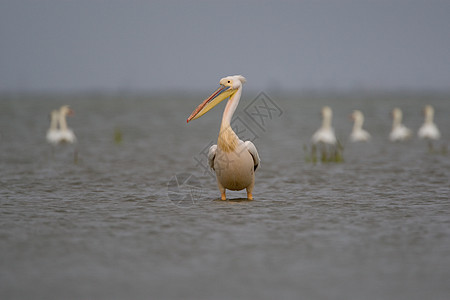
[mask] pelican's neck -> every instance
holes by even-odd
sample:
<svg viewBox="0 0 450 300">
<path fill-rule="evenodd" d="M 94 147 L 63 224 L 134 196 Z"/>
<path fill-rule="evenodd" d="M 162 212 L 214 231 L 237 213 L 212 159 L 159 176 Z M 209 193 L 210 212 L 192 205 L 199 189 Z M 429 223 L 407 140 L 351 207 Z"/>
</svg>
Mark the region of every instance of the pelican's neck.
<svg viewBox="0 0 450 300">
<path fill-rule="evenodd" d="M 218 147 L 222 150 L 226 152 L 230 152 L 235 150 L 238 144 L 239 139 L 236 134 L 232 129 L 230 124 L 233 115 L 239 103 L 242 91 L 242 87 L 239 87 L 237 91 L 232 95 L 228 101 L 223 114 L 221 126 L 219 134 L 218 143 Z"/>
<path fill-rule="evenodd" d="M 222 120 L 221 127 L 225 127 L 230 126 L 230 123 L 234 113 L 239 103 L 242 91 L 242 87 L 239 87 L 236 92 L 232 95 L 228 101 L 223 114 Z"/>
<path fill-rule="evenodd" d="M 330 129 L 331 128 L 332 116 L 328 114 L 324 114 L 323 117 L 322 124 L 322 128 Z"/>
<path fill-rule="evenodd" d="M 67 130 L 67 126 L 66 115 L 64 113 L 60 113 L 59 116 L 59 120 L 60 130 Z"/>
<path fill-rule="evenodd" d="M 402 120 L 402 115 L 399 113 L 394 113 L 393 116 L 393 122 L 392 127 L 395 128 L 401 126 Z"/>
<path fill-rule="evenodd" d="M 356 117 L 358 118 L 355 118 L 354 123 L 353 130 L 361 130 L 364 122 L 364 119 L 360 117 Z"/>
<path fill-rule="evenodd" d="M 434 115 L 433 111 L 427 110 L 425 114 L 425 118 L 424 122 L 427 124 L 432 124 L 434 120 Z"/>
<path fill-rule="evenodd" d="M 50 130 L 57 130 L 58 121 L 58 117 L 56 113 L 51 113 L 51 117 Z"/>
</svg>

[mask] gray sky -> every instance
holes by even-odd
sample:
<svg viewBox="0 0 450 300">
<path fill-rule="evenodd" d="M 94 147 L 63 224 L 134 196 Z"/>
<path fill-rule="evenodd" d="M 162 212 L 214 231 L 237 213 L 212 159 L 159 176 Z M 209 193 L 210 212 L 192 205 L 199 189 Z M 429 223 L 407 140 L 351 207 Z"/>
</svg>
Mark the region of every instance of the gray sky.
<svg viewBox="0 0 450 300">
<path fill-rule="evenodd" d="M 425 0 L 421 1 L 370 0 L 260 1 L 156 1 L 44 0 L 40 1 L 0 0 L 0 91 L 33 90 L 117 90 L 121 89 L 142 90 L 192 90 L 213 88 L 224 75 L 242 74 L 248 78 L 247 87 L 257 90 L 272 88 L 291 90 L 304 89 L 450 89 L 450 1 Z"/>
</svg>

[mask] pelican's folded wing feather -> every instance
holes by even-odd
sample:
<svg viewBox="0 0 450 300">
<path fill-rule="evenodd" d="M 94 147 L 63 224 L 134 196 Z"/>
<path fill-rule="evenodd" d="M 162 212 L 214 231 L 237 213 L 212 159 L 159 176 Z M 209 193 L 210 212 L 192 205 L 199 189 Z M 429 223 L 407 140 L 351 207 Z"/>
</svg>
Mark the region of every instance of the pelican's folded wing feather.
<svg viewBox="0 0 450 300">
<path fill-rule="evenodd" d="M 214 160 L 216 155 L 217 145 L 213 145 L 209 148 L 208 155 L 208 163 L 211 168 L 214 169 Z"/>
<path fill-rule="evenodd" d="M 246 141 L 245 144 L 246 147 L 249 152 L 253 158 L 254 164 L 254 170 L 256 171 L 257 169 L 260 165 L 261 161 L 256 148 L 252 142 L 250 141 Z"/>
</svg>

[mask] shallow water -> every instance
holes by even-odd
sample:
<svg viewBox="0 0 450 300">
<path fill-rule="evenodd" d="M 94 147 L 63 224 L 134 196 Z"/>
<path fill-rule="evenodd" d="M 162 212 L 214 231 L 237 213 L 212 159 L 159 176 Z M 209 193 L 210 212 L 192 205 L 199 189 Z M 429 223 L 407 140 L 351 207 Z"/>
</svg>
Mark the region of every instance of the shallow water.
<svg viewBox="0 0 450 300">
<path fill-rule="evenodd" d="M 304 95 L 300 97 L 245 92 L 235 121 L 244 137 L 255 141 L 263 164 L 256 174 L 255 201 L 244 201 L 245 191 L 227 193 L 231 201 L 222 201 L 214 179 L 202 165 L 205 161 L 203 150 L 216 139 L 223 105 L 188 125 L 185 119 L 206 95 L 87 95 L 45 96 L 41 95 L 1 96 L 0 105 L 0 299 L 11 299 L 299 299 L 447 299 L 450 294 L 450 156 L 440 150 L 450 142 L 450 96 L 435 94 L 356 94 L 333 96 Z M 313 133 L 320 125 L 319 111 L 324 104 L 334 109 L 334 128 L 344 147 L 344 163 L 308 163 L 304 149 Z M 390 110 L 397 105 L 404 110 L 404 124 L 417 131 L 422 122 L 421 109 L 426 104 L 432 104 L 436 110 L 435 119 L 444 137 L 434 146 L 437 153 L 430 153 L 426 143 L 415 138 L 405 143 L 391 144 L 387 138 L 390 128 Z M 49 111 L 68 103 L 76 113 L 67 121 L 78 137 L 78 144 L 52 147 L 45 142 Z M 352 125 L 348 117 L 353 109 L 361 109 L 366 115 L 365 128 L 374 136 L 370 143 L 354 144 L 347 141 Z M 257 107 L 261 115 L 252 114 Z"/>
</svg>

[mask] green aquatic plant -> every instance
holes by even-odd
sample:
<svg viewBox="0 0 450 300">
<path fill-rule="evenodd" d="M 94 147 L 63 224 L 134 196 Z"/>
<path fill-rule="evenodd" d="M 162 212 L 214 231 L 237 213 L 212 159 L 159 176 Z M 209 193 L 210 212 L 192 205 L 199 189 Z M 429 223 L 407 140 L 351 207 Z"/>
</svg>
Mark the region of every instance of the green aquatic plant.
<svg viewBox="0 0 450 300">
<path fill-rule="evenodd" d="M 447 145 L 444 142 L 439 149 L 439 147 L 436 148 L 431 140 L 429 140 L 427 146 L 428 144 L 428 153 L 434 155 L 447 155 L 448 151 Z"/>
<path fill-rule="evenodd" d="M 118 128 L 116 128 L 114 132 L 114 141 L 116 145 L 121 144 L 123 140 L 123 136 L 122 131 Z"/>
<path fill-rule="evenodd" d="M 75 165 L 77 165 L 79 161 L 78 151 L 76 148 L 74 151 L 73 161 Z"/>
<path fill-rule="evenodd" d="M 307 145 L 302 146 L 305 153 L 305 161 L 309 163 L 313 163 L 313 164 L 317 163 L 316 145 L 314 143 L 311 147 L 311 151 Z"/>
<path fill-rule="evenodd" d="M 343 154 L 344 148 L 342 144 L 341 144 L 339 140 L 337 140 L 337 144 L 334 146 L 333 157 L 332 155 L 333 162 L 339 163 L 344 162 Z"/>
<path fill-rule="evenodd" d="M 329 145 L 322 143 L 316 144 L 312 144 L 310 148 L 305 144 L 303 148 L 305 152 L 305 160 L 306 162 L 315 164 L 319 161 L 319 157 L 321 163 L 340 163 L 344 162 L 343 152 L 344 148 L 342 144 L 338 141 L 336 145 Z"/>
</svg>

